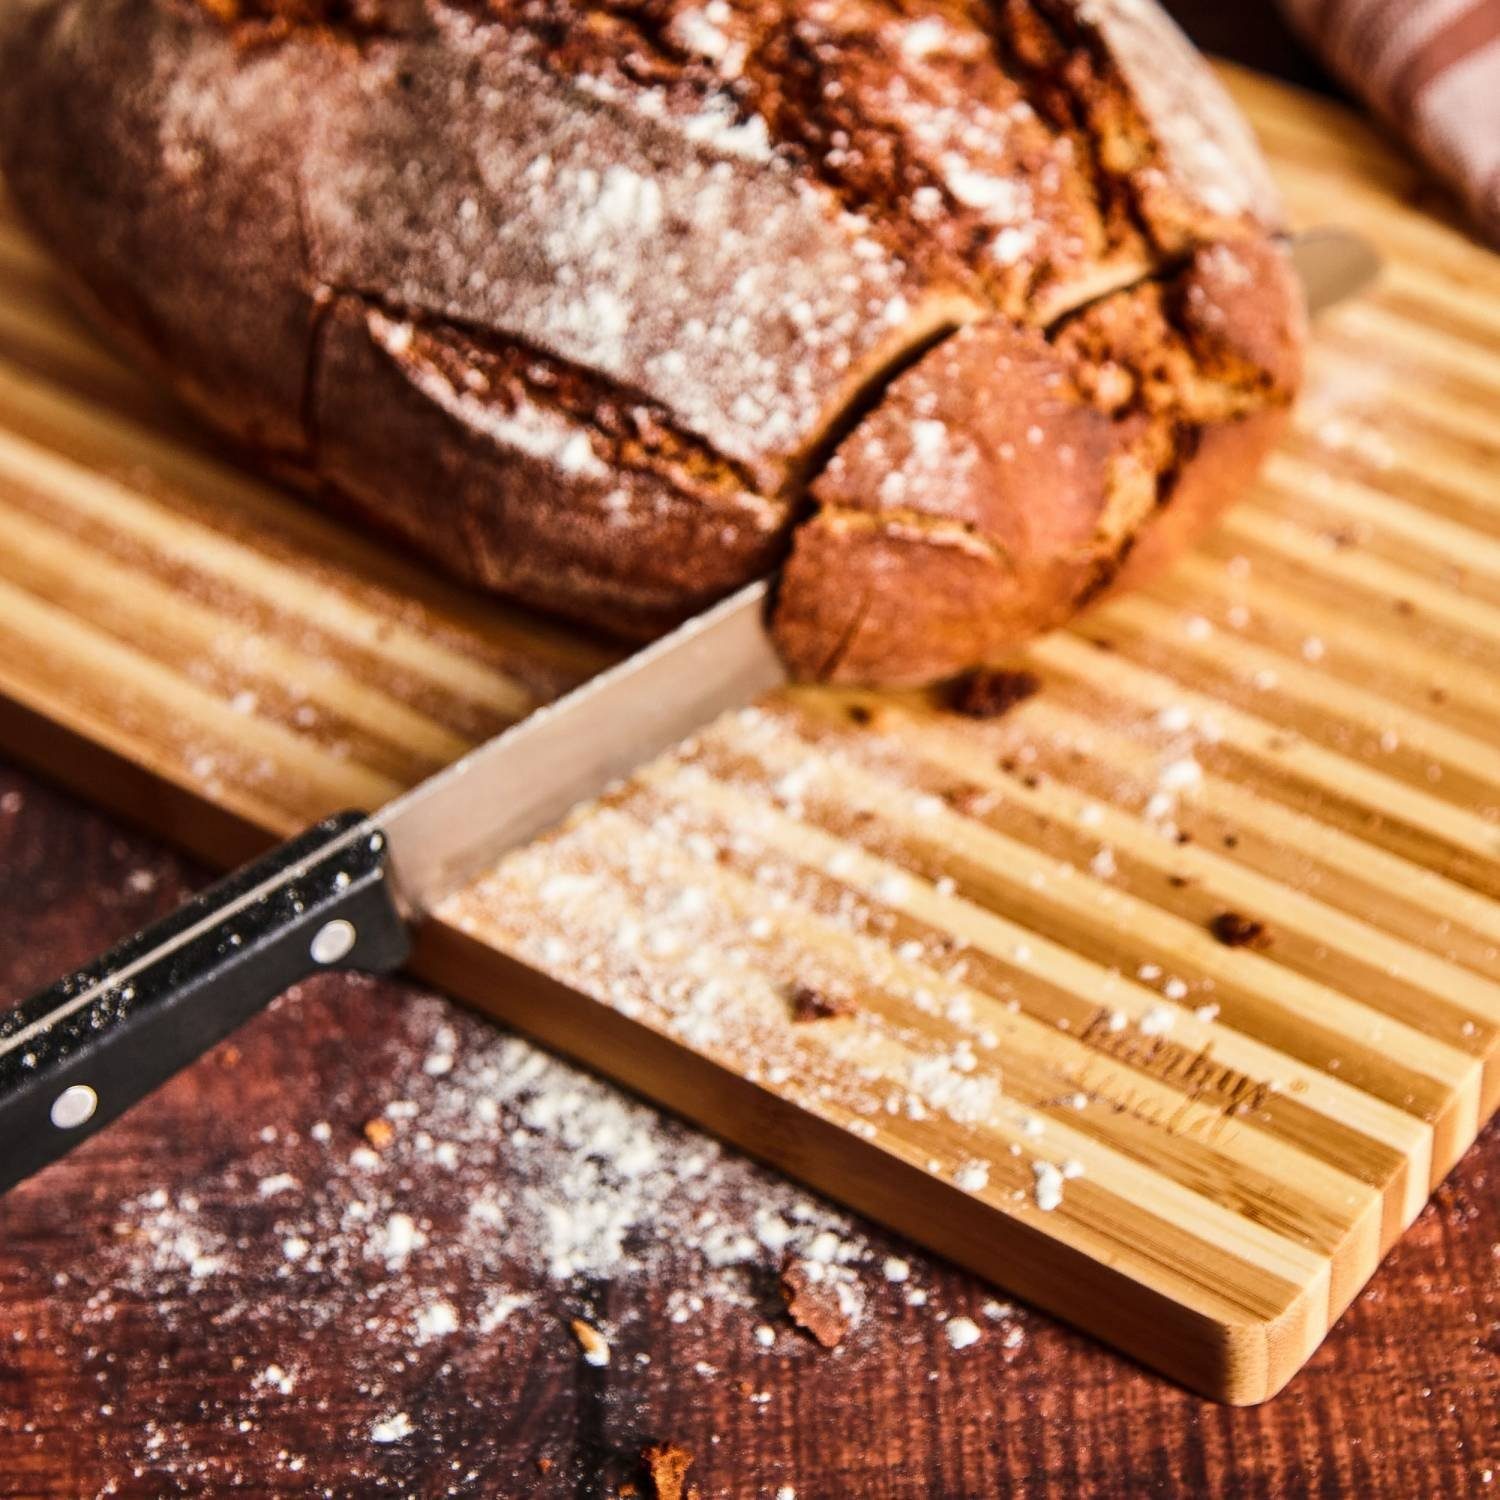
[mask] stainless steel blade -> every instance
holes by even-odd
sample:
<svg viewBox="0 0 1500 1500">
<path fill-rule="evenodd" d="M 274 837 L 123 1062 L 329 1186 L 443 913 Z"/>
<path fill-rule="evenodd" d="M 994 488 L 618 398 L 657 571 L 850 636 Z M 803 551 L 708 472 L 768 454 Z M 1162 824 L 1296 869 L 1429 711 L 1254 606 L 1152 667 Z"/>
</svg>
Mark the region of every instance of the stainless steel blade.
<svg viewBox="0 0 1500 1500">
<path fill-rule="evenodd" d="M 761 579 L 484 745 L 387 806 L 368 826 L 387 835 L 401 900 L 418 916 L 494 862 L 501 854 L 559 821 L 572 808 L 733 707 L 741 706 L 784 680 L 784 669 L 765 631 L 765 617 L 770 581 Z M 1295 238 L 1292 255 L 1314 313 L 1361 290 L 1378 272 L 1379 258 L 1364 240 L 1344 230 L 1322 228 Z"/>
<path fill-rule="evenodd" d="M 1367 241 L 1355 233 L 1335 227 L 1322 227 L 1294 236 L 1291 247 L 1292 258 L 1303 288 L 1310 315 L 1315 315 L 1365 289 L 1378 275 L 1382 264 L 1379 255 Z"/>
<path fill-rule="evenodd" d="M 733 707 L 741 706 L 785 680 L 785 669 L 764 630 L 769 581 L 759 580 L 684 624 L 673 632 L 481 746 L 389 805 L 371 821 L 387 836 L 401 901 L 419 916 L 512 848 L 560 820 L 567 811 Z"/>
</svg>

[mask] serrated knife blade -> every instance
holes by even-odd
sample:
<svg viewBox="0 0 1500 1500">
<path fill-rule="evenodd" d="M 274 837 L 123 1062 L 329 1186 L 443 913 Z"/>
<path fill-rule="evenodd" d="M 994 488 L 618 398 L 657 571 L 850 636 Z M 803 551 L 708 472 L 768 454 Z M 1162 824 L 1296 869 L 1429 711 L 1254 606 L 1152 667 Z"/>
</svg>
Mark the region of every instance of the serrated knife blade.
<svg viewBox="0 0 1500 1500">
<path fill-rule="evenodd" d="M 387 836 L 400 899 L 413 914 L 426 912 L 504 853 L 561 819 L 566 812 L 733 707 L 744 705 L 785 680 L 785 670 L 764 627 L 770 582 L 762 578 L 484 744 L 387 806 L 373 821 Z"/>
</svg>

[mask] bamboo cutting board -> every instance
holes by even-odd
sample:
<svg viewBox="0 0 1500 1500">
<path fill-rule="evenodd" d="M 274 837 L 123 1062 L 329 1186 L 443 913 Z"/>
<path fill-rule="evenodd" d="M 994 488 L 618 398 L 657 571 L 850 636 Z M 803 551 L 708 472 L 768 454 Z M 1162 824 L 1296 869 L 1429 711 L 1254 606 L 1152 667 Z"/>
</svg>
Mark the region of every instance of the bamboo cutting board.
<svg viewBox="0 0 1500 1500">
<path fill-rule="evenodd" d="M 1244 74 L 1232 74 L 1302 222 L 1336 219 L 1367 232 L 1391 259 L 1382 289 L 1322 322 L 1298 425 L 1248 502 L 1165 580 L 1036 645 L 1023 663 L 1041 689 L 997 722 L 967 722 L 920 699 L 797 690 L 725 719 L 455 898 L 423 935 L 423 974 L 1207 1393 L 1241 1403 L 1269 1397 L 1299 1368 L 1496 1106 L 1500 1077 L 1500 262 L 1410 203 L 1414 175 L 1346 114 Z M 248 476 L 74 322 L 46 265 L 8 215 L 0 215 L 0 744 L 210 859 L 225 864 L 337 807 L 376 805 L 604 664 L 607 650 L 441 583 Z M 531 981 L 516 955 L 557 977 Z"/>
</svg>

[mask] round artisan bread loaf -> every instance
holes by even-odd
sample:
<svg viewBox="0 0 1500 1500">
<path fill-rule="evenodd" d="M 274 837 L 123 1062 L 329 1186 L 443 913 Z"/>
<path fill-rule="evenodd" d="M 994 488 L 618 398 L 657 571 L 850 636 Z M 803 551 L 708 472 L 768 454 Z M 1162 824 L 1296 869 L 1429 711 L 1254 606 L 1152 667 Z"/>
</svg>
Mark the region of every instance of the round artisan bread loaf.
<svg viewBox="0 0 1500 1500">
<path fill-rule="evenodd" d="M 773 628 L 791 667 L 806 678 L 915 685 L 994 659 L 1179 550 L 1242 486 L 1277 433 L 1298 382 L 1304 319 L 1273 190 L 1249 134 L 1202 61 L 1149 0 L 136 0 L 13 0 L 0 24 L 0 158 L 12 194 L 93 312 L 211 421 L 332 506 L 380 524 L 471 582 L 622 634 L 650 635 L 780 564 Z"/>
</svg>

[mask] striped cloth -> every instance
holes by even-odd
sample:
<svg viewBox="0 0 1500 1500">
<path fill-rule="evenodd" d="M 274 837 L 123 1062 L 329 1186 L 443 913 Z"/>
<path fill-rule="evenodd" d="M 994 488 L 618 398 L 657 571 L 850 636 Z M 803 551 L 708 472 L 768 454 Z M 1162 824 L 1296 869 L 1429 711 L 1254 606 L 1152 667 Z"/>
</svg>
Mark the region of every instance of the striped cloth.
<svg viewBox="0 0 1500 1500">
<path fill-rule="evenodd" d="M 1500 0 L 1281 0 L 1282 7 L 1332 69 L 1388 119 L 1463 196 L 1491 241 L 1500 248 Z"/>
</svg>

